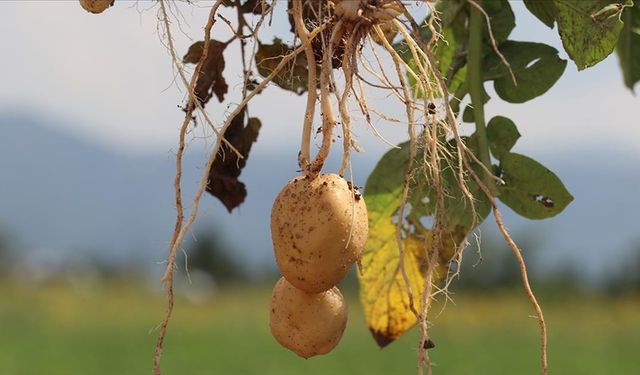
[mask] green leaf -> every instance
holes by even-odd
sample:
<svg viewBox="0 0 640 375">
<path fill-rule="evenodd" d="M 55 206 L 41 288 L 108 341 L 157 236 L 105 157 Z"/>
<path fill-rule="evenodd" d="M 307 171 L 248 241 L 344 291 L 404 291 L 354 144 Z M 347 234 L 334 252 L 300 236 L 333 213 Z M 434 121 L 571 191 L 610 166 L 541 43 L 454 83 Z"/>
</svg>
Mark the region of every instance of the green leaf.
<svg viewBox="0 0 640 375">
<path fill-rule="evenodd" d="M 441 33 L 443 37 L 436 42 L 432 50 L 433 55 L 436 61 L 436 67 L 442 73 L 446 80 L 449 91 L 454 92 L 458 90 L 465 80 L 466 50 L 465 52 L 466 34 L 466 14 L 462 10 L 465 3 L 458 0 L 451 0 L 444 2 L 440 2 L 436 5 L 436 9 L 440 14 L 440 23 L 442 27 Z M 414 71 L 418 73 L 417 66 L 411 53 L 403 40 L 393 45 L 394 49 L 399 53 L 402 58 Z M 419 92 L 416 80 L 412 75 L 408 74 L 408 81 L 412 89 L 412 94 L 415 98 L 419 99 L 423 97 L 423 93 Z M 421 28 L 423 39 L 428 40 L 432 37 L 430 31 L 426 26 Z M 429 20 L 428 16 L 420 25 L 426 25 Z M 429 77 L 428 82 L 435 82 L 435 77 Z"/>
<path fill-rule="evenodd" d="M 628 7 L 623 11 L 622 18 L 624 25 L 619 38 L 617 46 L 617 50 L 624 79 L 625 85 L 634 92 L 634 85 L 640 80 L 640 0 L 638 0 L 632 7 Z"/>
<path fill-rule="evenodd" d="M 545 44 L 539 43 L 515 41 L 506 41 L 499 46 L 500 51 L 509 63 L 517 81 L 517 85 L 514 84 L 507 68 L 495 53 L 488 54 L 483 63 L 484 80 L 494 80 L 494 87 L 498 95 L 507 102 L 516 103 L 521 103 L 532 99 L 543 94 L 550 89 L 561 76 L 566 68 L 567 61 L 560 58 L 556 49 Z"/>
<path fill-rule="evenodd" d="M 464 110 L 463 112 L 462 121 L 465 122 L 469 123 L 473 123 L 475 122 L 475 118 L 473 110 L 473 107 L 469 104 L 467 105 L 466 105 Z"/>
<path fill-rule="evenodd" d="M 491 208 L 490 204 L 482 191 L 474 181 L 469 178 L 466 182 L 467 188 L 474 198 L 475 217 L 468 200 L 465 196 L 459 184 L 459 170 L 457 167 L 457 157 L 453 157 L 451 162 L 451 166 L 443 169 L 441 173 L 442 183 L 445 194 L 444 204 L 445 208 L 445 227 L 452 232 L 468 233 L 481 223 L 489 215 Z M 469 149 L 476 155 L 478 155 L 478 150 L 477 139 L 475 134 L 469 137 L 463 137 L 463 140 Z M 481 175 L 485 173 L 483 169 L 477 164 L 472 162 L 471 165 L 477 175 Z M 450 151 L 453 155 L 457 155 L 457 148 L 453 140 L 449 142 Z M 436 196 L 434 191 L 431 198 L 434 203 L 436 202 Z"/>
<path fill-rule="evenodd" d="M 364 194 L 369 212 L 387 212 L 390 216 L 395 214 L 400 205 L 401 198 L 405 175 L 407 171 L 409 160 L 409 142 L 404 142 L 387 152 L 380 160 L 369 177 L 366 184 Z M 410 187 L 413 193 L 407 200 L 412 204 L 407 209 L 406 215 L 412 216 L 417 220 L 423 216 L 430 216 L 435 208 L 426 201 L 421 198 L 429 192 L 423 193 L 421 192 L 428 189 L 421 174 L 416 174 Z M 420 171 L 422 156 L 416 155 L 413 168 Z M 375 199 L 369 199 L 368 196 L 375 196 Z"/>
<path fill-rule="evenodd" d="M 565 49 L 580 70 L 593 66 L 604 59 L 613 52 L 623 25 L 620 17 L 624 7 L 622 3 L 610 0 L 553 0 L 557 10 L 556 18 L 559 32 Z"/>
<path fill-rule="evenodd" d="M 453 233 L 464 234 L 464 236 L 483 221 L 488 216 L 491 207 L 484 194 L 473 180 L 469 179 L 465 181 L 468 190 L 474 198 L 475 217 L 470 203 L 459 185 L 459 173 L 456 142 L 451 139 L 447 144 L 447 153 L 453 156 L 440 172 L 441 186 L 445 194 L 444 199 L 444 225 L 447 230 Z M 410 199 L 413 208 L 409 216 L 414 222 L 425 216 L 433 215 L 437 201 L 437 194 L 431 185 L 427 185 L 422 175 L 423 163 L 424 158 L 423 153 L 419 152 L 416 158 L 416 172 L 413 177 L 414 183 Z M 469 149 L 477 155 L 478 151 L 477 138 L 475 134 L 469 137 L 461 137 Z M 471 163 L 475 172 L 480 175 L 484 172 L 478 164 Z"/>
<path fill-rule="evenodd" d="M 484 195 L 475 182 L 470 179 L 465 181 L 469 190 L 475 199 L 476 218 L 470 208 L 470 204 L 463 194 L 458 182 L 457 151 L 454 140 L 447 142 L 448 152 L 454 156 L 440 172 L 442 187 L 445 193 L 444 201 L 445 213 L 445 227 L 452 232 L 467 233 L 483 220 L 489 214 L 490 206 Z M 365 190 L 365 198 L 371 195 L 379 196 L 372 202 L 366 200 L 369 211 L 380 211 L 401 195 L 402 187 L 409 158 L 409 142 L 405 142 L 398 145 L 400 149 L 393 149 L 385 154 L 369 177 Z M 434 213 L 437 199 L 436 193 L 431 184 L 424 178 L 424 151 L 419 149 L 413 164 L 414 171 L 408 200 L 411 205 L 405 214 L 415 222 Z M 476 136 L 462 137 L 468 148 L 477 153 Z M 478 173 L 482 173 L 480 166 L 473 163 L 472 167 Z M 393 212 L 399 207 L 399 203 L 391 211 Z"/>
<path fill-rule="evenodd" d="M 528 10 L 548 27 L 553 29 L 554 26 L 556 10 L 553 1 L 529 0 L 524 0 L 524 4 Z"/>
<path fill-rule="evenodd" d="M 381 212 L 401 195 L 403 181 L 407 169 L 409 157 L 409 143 L 405 142 L 398 145 L 399 148 L 394 148 L 387 152 L 378 162 L 368 179 L 365 188 L 365 197 L 373 196 L 377 197 L 371 201 L 367 200 L 367 206 L 369 211 Z"/>
<path fill-rule="evenodd" d="M 551 171 L 536 161 L 526 156 L 514 153 L 508 153 L 501 159 L 502 178 L 506 184 L 499 187 L 499 199 L 521 216 L 532 219 L 544 219 L 557 215 L 573 200 L 573 196 L 569 193 L 560 179 Z"/>
<path fill-rule="evenodd" d="M 434 51 L 434 55 L 438 63 L 438 67 L 443 74 L 447 83 L 448 89 L 452 92 L 457 91 L 464 82 L 466 73 L 466 55 L 464 52 L 464 42 L 456 35 L 457 33 L 450 27 L 443 29 L 443 39 L 437 42 Z M 444 43 L 445 39 L 448 43 Z"/>
<path fill-rule="evenodd" d="M 488 124 L 486 130 L 490 148 L 493 155 L 498 159 L 502 159 L 503 156 L 510 151 L 520 137 L 521 136 L 512 120 L 502 116 L 496 116 L 491 119 Z"/>
<path fill-rule="evenodd" d="M 482 7 L 489 17 L 492 31 L 496 44 L 499 44 L 506 40 L 516 25 L 514 14 L 507 0 L 484 0 L 482 3 Z M 488 29 L 485 26 L 484 35 L 485 44 L 490 45 Z"/>
<path fill-rule="evenodd" d="M 463 122 L 474 123 L 475 121 L 474 113 L 471 104 L 467 104 L 463 112 Z M 482 99 L 483 103 L 481 104 L 486 104 L 490 99 L 491 98 L 484 88 L 484 86 L 481 86 L 482 90 Z"/>
<path fill-rule="evenodd" d="M 421 74 L 417 65 L 410 51 L 406 45 L 401 44 L 393 46 L 399 53 L 401 57 L 407 64 L 411 70 L 415 73 L 419 75 Z M 425 97 L 425 95 L 421 89 L 417 79 L 411 74 L 407 72 L 407 81 L 411 89 L 411 94 L 415 99 L 421 99 Z M 433 77 L 429 77 L 428 82 L 434 82 Z M 434 90 L 434 94 L 438 92 L 438 90 Z"/>
</svg>

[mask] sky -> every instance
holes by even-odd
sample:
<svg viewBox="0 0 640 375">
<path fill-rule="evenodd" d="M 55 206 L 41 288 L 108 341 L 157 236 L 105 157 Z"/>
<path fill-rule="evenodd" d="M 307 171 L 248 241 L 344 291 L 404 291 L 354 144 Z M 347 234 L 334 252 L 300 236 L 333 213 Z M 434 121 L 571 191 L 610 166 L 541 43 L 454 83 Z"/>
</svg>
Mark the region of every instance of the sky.
<svg viewBox="0 0 640 375">
<path fill-rule="evenodd" d="M 151 3 L 118 0 L 113 7 L 98 16 L 85 12 L 76 1 L 9 1 L 0 3 L 0 24 L 3 30 L 3 83 L 0 87 L 0 108 L 19 109 L 68 120 L 59 122 L 66 130 L 126 153 L 167 152 L 175 147 L 182 113 L 176 108 L 184 99 L 184 92 L 174 80 L 175 71 L 158 29 L 158 8 Z M 612 56 L 594 68 L 579 72 L 571 61 L 562 79 L 544 96 L 523 104 L 514 105 L 492 100 L 487 107 L 487 113 L 508 115 L 518 124 L 523 135 L 519 147 L 539 153 L 564 152 L 563 148 L 596 146 L 640 155 L 640 149 L 634 145 L 640 134 L 640 127 L 634 125 L 640 101 L 623 86 L 616 56 Z M 304 98 L 270 87 L 266 93 L 258 98 L 251 109 L 270 126 L 262 132 L 260 141 L 275 150 L 294 146 L 298 141 L 297 132 L 289 130 L 301 121 Z M 180 25 L 173 23 L 175 43 L 180 57 L 194 40 L 200 39 L 210 3 L 202 1 L 193 6 L 178 4 L 182 17 Z M 556 30 L 551 30 L 525 11 L 521 2 L 512 2 L 519 23 L 511 39 L 543 41 L 560 49 L 560 41 Z M 240 71 L 237 51 L 230 47 L 227 54 L 227 81 L 237 82 Z M 229 36 L 228 27 L 219 21 L 213 28 L 212 35 L 224 40 Z M 405 134 L 381 127 L 381 133 L 393 140 L 402 140 Z M 216 103 L 211 113 L 219 126 L 223 106 Z M 367 145 L 386 147 L 382 142 L 364 140 Z M 366 138 L 371 132 L 367 129 L 354 129 Z M 273 31 L 265 29 L 264 40 L 270 41 Z M 280 13 L 284 10 L 284 2 L 278 2 Z M 276 17 L 274 24 L 282 24 L 283 19 Z M 390 103 L 381 101 L 380 105 L 385 108 Z M 237 94 L 238 86 L 230 88 Z M 20 35 L 10 39 L 6 35 Z"/>
<path fill-rule="evenodd" d="M 86 13 L 76 1 L 0 1 L 0 44 L 4 58 L 1 63 L 0 112 L 23 112 L 42 119 L 49 126 L 115 152 L 134 156 L 165 155 L 172 157 L 183 115 L 178 106 L 184 102 L 185 92 L 176 81 L 170 55 L 163 43 L 164 35 L 158 29 L 158 8 L 152 2 L 116 0 L 116 5 L 99 15 Z M 623 85 L 617 57 L 613 55 L 595 67 L 579 72 L 571 60 L 562 78 L 544 95 L 523 104 L 511 104 L 500 101 L 490 84 L 486 89 L 493 98 L 486 106 L 487 120 L 494 115 L 504 115 L 515 121 L 522 136 L 514 150 L 533 157 L 553 170 L 570 165 L 588 165 L 598 159 L 629 166 L 629 173 L 637 176 L 636 166 L 640 159 L 638 115 L 640 111 L 640 100 Z M 259 117 L 263 123 L 258 142 L 252 152 L 279 163 L 295 164 L 306 98 L 269 86 L 250 106 L 251 115 Z M 200 1 L 193 5 L 177 4 L 181 16 L 171 24 L 179 57 L 195 40 L 201 40 L 210 2 Z M 560 56 L 567 59 L 556 30 L 549 29 L 527 12 L 521 2 L 511 2 L 518 24 L 510 38 L 516 40 L 532 40 L 547 43 L 560 50 Z M 220 125 L 229 106 L 238 102 L 241 71 L 237 45 L 227 48 L 225 76 L 230 86 L 228 102 L 220 104 L 214 99 L 207 105 L 215 124 Z M 365 160 L 370 167 L 390 148 L 361 121 L 355 121 L 354 134 L 366 152 L 352 155 L 355 162 Z M 200 141 L 189 143 L 194 153 L 202 155 L 202 164 L 188 166 L 199 173 L 207 151 L 214 139 L 201 127 L 190 134 Z M 387 114 L 401 116 L 403 108 L 380 93 L 372 92 L 369 103 Z M 376 121 L 377 128 L 384 137 L 393 143 L 407 140 L 405 127 Z M 287 39 L 288 24 L 282 15 L 274 17 L 274 29 L 265 29 L 261 39 L 268 43 L 275 34 Z M 611 216 L 623 211 L 632 218 L 639 201 L 631 196 L 626 207 L 612 208 L 600 201 L 602 208 L 593 212 Z M 212 37 L 225 41 L 230 35 L 226 25 L 220 21 L 213 26 Z M 593 170 L 593 176 L 605 190 L 606 171 Z M 356 170 L 353 177 L 363 186 L 368 171 Z M 219 215 L 220 206 L 203 211 L 202 215 Z M 625 235 L 636 232 L 633 224 L 625 223 Z M 575 202 L 569 207 L 587 207 L 594 202 Z M 607 200 L 607 196 L 593 192 L 590 199 Z M 282 13 L 286 3 L 279 0 L 276 11 Z M 563 241 L 570 245 L 572 241 L 570 233 Z M 471 125 L 464 124 L 462 130 L 471 131 Z M 596 268 L 602 258 L 592 262 Z M 598 239 L 604 247 L 608 240 Z M 553 226 L 555 219 L 544 222 Z M 615 187 L 606 192 L 615 194 Z M 358 117 L 354 106 L 354 118 Z"/>
</svg>

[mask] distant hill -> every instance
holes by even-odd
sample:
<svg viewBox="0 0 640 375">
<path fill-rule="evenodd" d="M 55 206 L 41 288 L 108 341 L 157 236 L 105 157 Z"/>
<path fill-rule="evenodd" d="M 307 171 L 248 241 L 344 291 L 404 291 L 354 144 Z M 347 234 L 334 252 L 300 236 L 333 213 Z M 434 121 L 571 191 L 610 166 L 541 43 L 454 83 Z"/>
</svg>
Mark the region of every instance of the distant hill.
<svg viewBox="0 0 640 375">
<path fill-rule="evenodd" d="M 174 156 L 170 153 L 142 156 L 124 155 L 62 132 L 47 119 L 15 114 L 0 114 L 0 226 L 13 234 L 27 257 L 63 263 L 73 258 L 96 257 L 117 263 L 137 260 L 155 268 L 165 255 L 174 220 L 173 190 Z M 530 221 L 518 218 L 505 208 L 507 223 L 515 235 L 531 243 L 528 255 L 537 270 L 561 270 L 572 262 L 572 268 L 594 279 L 606 272 L 616 272 L 625 256 L 640 239 L 639 209 L 640 173 L 636 173 L 639 160 L 602 150 L 574 150 L 569 154 L 547 155 L 545 160 L 562 178 L 576 199 L 562 215 L 545 221 Z M 249 195 L 245 203 L 230 215 L 212 196 L 206 196 L 195 232 L 210 230 L 220 235 L 238 257 L 245 259 L 248 267 L 256 272 L 266 265 L 274 266 L 269 231 L 270 206 L 281 186 L 296 173 L 295 151 L 277 154 L 265 147 L 256 147 L 241 178 L 247 185 Z M 195 188 L 204 158 L 202 148 L 195 145 L 187 156 L 185 164 L 184 191 L 190 197 Z M 384 149 L 355 159 L 354 166 L 361 178 L 366 177 Z M 493 223 L 488 220 L 483 236 L 496 236 Z M 490 259 L 491 249 L 484 249 L 485 258 Z M 364 181 L 355 181 L 359 185 L 364 186 Z"/>
</svg>

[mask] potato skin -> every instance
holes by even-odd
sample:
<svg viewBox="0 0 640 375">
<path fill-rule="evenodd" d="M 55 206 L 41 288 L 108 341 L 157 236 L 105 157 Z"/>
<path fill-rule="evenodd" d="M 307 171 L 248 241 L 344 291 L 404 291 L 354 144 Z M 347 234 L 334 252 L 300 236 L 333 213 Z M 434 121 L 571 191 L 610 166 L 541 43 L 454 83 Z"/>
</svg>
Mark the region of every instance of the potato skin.
<svg viewBox="0 0 640 375">
<path fill-rule="evenodd" d="M 341 280 L 361 254 L 368 236 L 368 220 L 365 202 L 358 191 L 350 188 L 346 181 L 337 174 L 324 174 L 312 179 L 302 176 L 297 177 L 290 181 L 277 196 L 272 209 L 271 220 L 271 229 L 276 261 L 284 277 L 296 287 L 307 292 L 316 293 L 330 289 Z"/>
<path fill-rule="evenodd" d="M 112 5 L 113 5 L 115 0 L 79 0 L 80 4 L 82 8 L 89 12 L 96 14 L 102 13 L 105 10 Z"/>
<path fill-rule="evenodd" d="M 346 327 L 347 319 L 347 308 L 343 296 L 336 287 L 321 293 L 307 293 L 296 288 L 283 277 L 275 285 L 272 295 L 270 315 L 270 326 L 271 332 L 275 339 L 283 346 L 304 358 L 309 358 L 313 356 L 328 353 L 338 344 Z"/>
</svg>

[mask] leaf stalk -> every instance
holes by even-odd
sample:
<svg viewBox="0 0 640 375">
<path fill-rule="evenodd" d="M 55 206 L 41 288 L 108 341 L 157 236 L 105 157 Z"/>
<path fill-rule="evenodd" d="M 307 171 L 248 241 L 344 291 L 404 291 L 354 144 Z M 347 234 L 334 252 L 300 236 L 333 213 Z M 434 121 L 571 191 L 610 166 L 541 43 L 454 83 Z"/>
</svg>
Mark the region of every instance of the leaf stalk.
<svg viewBox="0 0 640 375">
<path fill-rule="evenodd" d="M 466 79 L 472 105 L 476 130 L 476 134 L 478 145 L 478 158 L 485 166 L 487 170 L 491 170 L 491 165 L 484 113 L 482 63 L 483 55 L 482 40 L 484 25 L 484 19 L 482 13 L 474 7 L 470 7 L 469 38 L 467 74 Z M 487 172 L 482 173 L 483 181 L 492 193 L 496 194 L 496 188 L 491 176 Z M 476 2 L 481 6 L 483 1 L 479 0 Z"/>
</svg>

